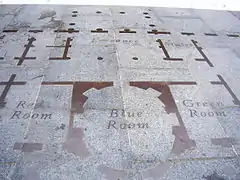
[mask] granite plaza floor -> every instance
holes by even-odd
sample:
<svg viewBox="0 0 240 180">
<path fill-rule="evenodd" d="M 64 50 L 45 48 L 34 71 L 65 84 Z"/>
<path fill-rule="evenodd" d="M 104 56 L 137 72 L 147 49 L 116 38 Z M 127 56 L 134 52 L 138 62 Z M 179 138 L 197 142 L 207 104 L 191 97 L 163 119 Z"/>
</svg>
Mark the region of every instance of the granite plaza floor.
<svg viewBox="0 0 240 180">
<path fill-rule="evenodd" d="M 0 123 L 1 127 L 0 154 L 0 180 L 167 180 L 240 180 L 240 50 L 240 12 L 172 8 L 112 6 L 8 5 L 0 5 Z"/>
</svg>

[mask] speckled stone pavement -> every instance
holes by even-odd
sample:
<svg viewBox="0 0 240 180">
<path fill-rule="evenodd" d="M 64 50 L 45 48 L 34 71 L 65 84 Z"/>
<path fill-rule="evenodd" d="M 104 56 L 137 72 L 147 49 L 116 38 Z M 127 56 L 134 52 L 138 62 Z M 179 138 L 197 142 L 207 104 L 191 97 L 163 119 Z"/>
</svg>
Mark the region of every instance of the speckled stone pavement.
<svg viewBox="0 0 240 180">
<path fill-rule="evenodd" d="M 0 133 L 0 180 L 168 180 L 240 180 L 240 58 L 240 13 L 236 12 L 205 10 L 141 7 L 76 6 L 38 5 L 0 5 Z"/>
</svg>

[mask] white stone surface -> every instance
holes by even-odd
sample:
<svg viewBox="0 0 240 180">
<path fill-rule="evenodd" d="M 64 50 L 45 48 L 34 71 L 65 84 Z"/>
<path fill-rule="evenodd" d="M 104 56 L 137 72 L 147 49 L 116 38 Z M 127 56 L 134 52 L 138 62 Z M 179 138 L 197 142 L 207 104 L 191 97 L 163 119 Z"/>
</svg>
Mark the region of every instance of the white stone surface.
<svg viewBox="0 0 240 180">
<path fill-rule="evenodd" d="M 239 12 L 170 8 L 122 6 L 32 5 L 1 5 L 0 13 L 0 97 L 6 104 L 0 108 L 0 124 L 1 130 L 0 151 L 0 179 L 35 180 L 75 179 L 92 180 L 144 180 L 177 179 L 181 180 L 200 179 L 234 180 L 239 179 L 240 127 L 239 119 L 240 79 L 239 69 L 240 65 L 239 40 L 240 28 Z M 26 51 L 29 38 L 35 38 L 30 48 Z M 10 77 L 16 75 L 11 87 L 7 85 Z M 100 27 L 107 32 L 90 32 Z M 14 57 L 23 57 L 22 64 Z M 175 61 L 170 58 L 182 58 L 182 61 Z M 24 59 L 27 57 L 36 57 L 35 60 Z M 67 39 L 72 39 L 66 49 Z M 63 57 L 63 59 L 50 59 L 56 57 Z M 20 81 L 27 84 L 16 85 Z M 36 33 L 28 31 L 42 30 Z M 158 34 L 149 33 L 158 30 Z M 119 32 L 128 29 L 124 34 Z M 159 38 L 164 45 L 158 43 Z M 15 29 L 18 32 L 8 32 Z M 170 59 L 164 59 L 169 55 Z"/>
</svg>

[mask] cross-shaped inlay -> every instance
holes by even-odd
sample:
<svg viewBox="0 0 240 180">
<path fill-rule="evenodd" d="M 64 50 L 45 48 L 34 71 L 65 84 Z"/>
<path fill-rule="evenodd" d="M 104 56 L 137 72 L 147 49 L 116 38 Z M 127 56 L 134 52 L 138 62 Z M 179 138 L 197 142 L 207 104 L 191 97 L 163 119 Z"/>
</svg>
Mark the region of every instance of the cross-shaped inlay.
<svg viewBox="0 0 240 180">
<path fill-rule="evenodd" d="M 15 77 L 16 79 L 16 74 L 12 74 L 9 80 L 5 82 L 0 82 L 0 85 L 5 85 L 5 87 L 0 97 L 0 108 L 4 108 L 6 104 L 6 103 L 5 99 L 12 85 L 25 85 L 26 83 L 27 82 L 20 81 L 14 82 Z"/>
<path fill-rule="evenodd" d="M 204 58 L 197 58 L 194 60 L 199 61 L 203 61 L 207 62 L 210 67 L 214 67 L 210 60 L 208 58 L 205 54 L 202 49 L 202 47 L 197 45 L 198 42 L 194 40 L 191 40 L 195 47 L 202 56 Z"/>
<path fill-rule="evenodd" d="M 53 47 L 60 48 L 64 48 L 64 51 L 62 57 L 49 57 L 49 60 L 64 60 L 69 59 L 71 58 L 67 56 L 69 48 L 71 47 L 70 42 L 74 39 L 72 39 L 69 37 L 68 36 L 65 46 L 45 46 L 48 47 Z"/>
<path fill-rule="evenodd" d="M 25 49 L 21 57 L 17 57 L 13 58 L 19 60 L 17 64 L 18 66 L 23 65 L 21 64 L 25 61 L 23 60 L 36 59 L 36 57 L 26 57 L 27 54 L 31 47 L 34 47 L 33 42 L 34 41 L 35 41 L 37 40 L 33 37 L 27 40 L 29 41 L 27 45 L 23 46 L 25 47 Z"/>
<path fill-rule="evenodd" d="M 240 105 L 240 101 L 231 89 L 227 83 L 223 78 L 221 75 L 217 75 L 220 81 L 211 81 L 211 84 L 218 85 L 224 85 L 224 86 L 232 97 L 233 99 L 233 103 L 236 105 Z"/>
</svg>

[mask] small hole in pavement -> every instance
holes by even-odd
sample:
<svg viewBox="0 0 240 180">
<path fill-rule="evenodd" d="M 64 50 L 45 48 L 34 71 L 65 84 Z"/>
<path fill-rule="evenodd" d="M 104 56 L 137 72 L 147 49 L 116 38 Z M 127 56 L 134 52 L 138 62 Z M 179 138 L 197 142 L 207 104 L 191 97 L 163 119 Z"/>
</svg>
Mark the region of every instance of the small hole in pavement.
<svg viewBox="0 0 240 180">
<path fill-rule="evenodd" d="M 152 18 L 149 16 L 145 16 L 145 18 Z"/>
<path fill-rule="evenodd" d="M 138 60 L 138 58 L 136 57 L 131 58 L 134 60 Z"/>
<path fill-rule="evenodd" d="M 99 60 L 100 60 L 104 59 L 101 57 L 96 58 Z"/>
<path fill-rule="evenodd" d="M 72 17 L 76 17 L 78 16 L 74 14 L 73 16 L 72 14 Z"/>
<path fill-rule="evenodd" d="M 75 23 L 69 23 L 69 25 L 75 25 Z"/>
<path fill-rule="evenodd" d="M 78 11 L 72 11 L 72 13 L 78 13 Z"/>
<path fill-rule="evenodd" d="M 99 14 L 103 12 L 100 11 L 95 12 Z"/>
<path fill-rule="evenodd" d="M 146 15 L 149 13 L 145 12 L 142 14 Z"/>
<path fill-rule="evenodd" d="M 153 24 L 148 25 L 151 27 L 155 27 L 155 25 Z"/>
<path fill-rule="evenodd" d="M 120 14 L 125 14 L 125 12 L 120 12 Z"/>
</svg>

